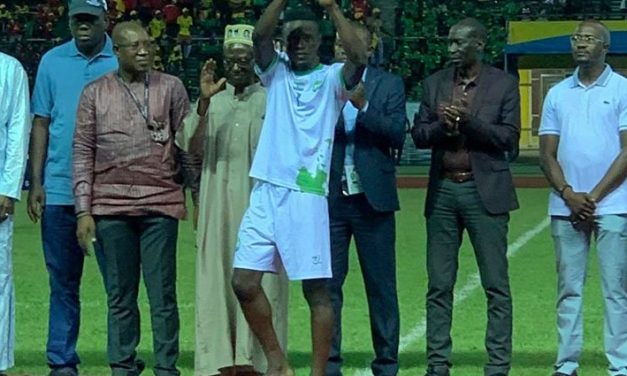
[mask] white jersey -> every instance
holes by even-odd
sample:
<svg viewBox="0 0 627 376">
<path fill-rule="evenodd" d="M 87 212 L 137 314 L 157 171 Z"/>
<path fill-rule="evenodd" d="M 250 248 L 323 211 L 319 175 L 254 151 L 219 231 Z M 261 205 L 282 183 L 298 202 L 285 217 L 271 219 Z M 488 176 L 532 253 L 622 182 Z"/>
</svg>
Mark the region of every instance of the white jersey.
<svg viewBox="0 0 627 376">
<path fill-rule="evenodd" d="M 250 177 L 293 190 L 321 195 L 326 195 L 328 191 L 328 180 L 335 127 L 343 107 L 349 96 L 342 74 L 343 64 L 319 65 L 312 70 L 305 72 L 296 72 L 290 69 L 287 53 L 277 53 L 274 62 L 264 71 L 255 66 L 256 71 L 267 91 L 267 109 L 257 149 L 250 172 Z"/>
</svg>

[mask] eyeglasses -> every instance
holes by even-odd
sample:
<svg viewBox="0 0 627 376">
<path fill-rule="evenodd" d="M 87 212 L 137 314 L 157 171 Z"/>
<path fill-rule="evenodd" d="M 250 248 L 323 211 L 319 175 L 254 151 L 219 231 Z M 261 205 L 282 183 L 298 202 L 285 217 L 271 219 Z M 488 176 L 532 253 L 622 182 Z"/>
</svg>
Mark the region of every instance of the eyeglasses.
<svg viewBox="0 0 627 376">
<path fill-rule="evenodd" d="M 570 40 L 572 44 L 580 43 L 591 44 L 596 42 L 600 42 L 604 43 L 604 40 L 601 39 L 591 35 L 585 35 L 575 34 L 570 36 Z"/>
<path fill-rule="evenodd" d="M 244 67 L 249 66 L 254 62 L 250 59 L 230 59 L 226 58 L 223 60 L 225 68 L 226 67 L 233 67 L 237 64 L 240 67 Z"/>
<path fill-rule="evenodd" d="M 156 45 L 154 41 L 149 41 L 147 42 L 137 42 L 126 44 L 117 44 L 115 45 L 119 48 L 127 48 L 132 51 L 137 51 L 141 48 L 146 49 L 152 49 Z"/>
</svg>

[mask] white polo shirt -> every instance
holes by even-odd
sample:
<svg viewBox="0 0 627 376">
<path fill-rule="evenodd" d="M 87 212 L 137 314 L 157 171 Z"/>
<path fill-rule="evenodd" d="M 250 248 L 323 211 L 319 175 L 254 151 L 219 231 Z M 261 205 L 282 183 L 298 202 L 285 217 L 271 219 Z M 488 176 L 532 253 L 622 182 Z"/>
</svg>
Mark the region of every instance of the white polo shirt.
<svg viewBox="0 0 627 376">
<path fill-rule="evenodd" d="M 578 79 L 579 69 L 575 70 L 573 76 L 565 79 L 549 90 L 544 104 L 539 135 L 559 135 L 557 159 L 568 182 L 576 192 L 590 192 L 603 177 L 620 152 L 620 132 L 627 131 L 627 79 L 613 71 L 610 66 L 607 66 L 596 82 L 586 87 Z M 627 181 L 620 186 L 598 203 L 595 215 L 627 214 Z M 551 192 L 549 199 L 549 215 L 568 216 L 571 212 L 556 192 Z"/>
</svg>

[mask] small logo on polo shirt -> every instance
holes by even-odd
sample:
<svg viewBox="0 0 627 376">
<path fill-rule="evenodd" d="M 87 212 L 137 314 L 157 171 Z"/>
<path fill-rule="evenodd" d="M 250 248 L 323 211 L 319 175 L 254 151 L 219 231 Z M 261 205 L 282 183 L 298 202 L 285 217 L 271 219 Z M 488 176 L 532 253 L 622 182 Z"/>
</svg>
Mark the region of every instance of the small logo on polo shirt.
<svg viewBox="0 0 627 376">
<path fill-rule="evenodd" d="M 610 104 L 610 102 L 606 100 L 604 100 L 603 103 L 606 104 Z"/>
</svg>

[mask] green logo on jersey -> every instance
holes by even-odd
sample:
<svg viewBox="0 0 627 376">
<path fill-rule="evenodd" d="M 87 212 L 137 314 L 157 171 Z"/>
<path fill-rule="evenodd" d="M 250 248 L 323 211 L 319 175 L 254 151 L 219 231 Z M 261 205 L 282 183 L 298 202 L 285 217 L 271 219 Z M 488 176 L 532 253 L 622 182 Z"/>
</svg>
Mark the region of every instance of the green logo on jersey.
<svg viewBox="0 0 627 376">
<path fill-rule="evenodd" d="M 297 176 L 296 180 L 296 184 L 298 185 L 302 192 L 311 193 L 321 195 L 325 195 L 325 186 L 327 179 L 327 173 L 323 170 L 319 168 L 316 170 L 315 175 L 309 172 L 305 167 L 301 167 Z"/>
<path fill-rule="evenodd" d="M 319 90 L 320 89 L 322 85 L 322 81 L 320 80 L 315 80 L 312 86 L 312 90 L 315 92 Z"/>
</svg>

